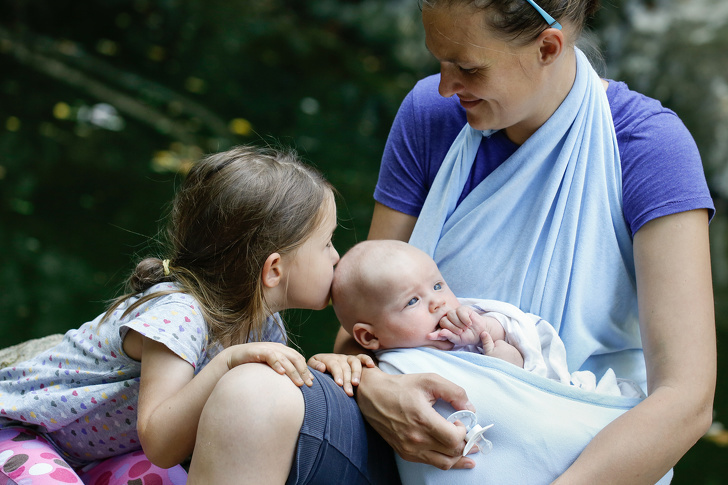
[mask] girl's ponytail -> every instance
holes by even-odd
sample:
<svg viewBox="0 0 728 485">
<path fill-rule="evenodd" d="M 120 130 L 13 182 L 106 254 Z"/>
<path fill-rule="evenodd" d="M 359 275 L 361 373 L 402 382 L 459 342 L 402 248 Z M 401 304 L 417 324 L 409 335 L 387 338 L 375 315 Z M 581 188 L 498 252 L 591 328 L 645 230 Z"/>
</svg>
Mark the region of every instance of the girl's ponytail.
<svg viewBox="0 0 728 485">
<path fill-rule="evenodd" d="M 127 288 L 130 293 L 140 293 L 156 284 L 167 281 L 173 281 L 169 267 L 169 260 L 162 260 L 158 258 L 150 257 L 144 259 L 138 263 L 135 269 L 127 281 Z"/>
</svg>

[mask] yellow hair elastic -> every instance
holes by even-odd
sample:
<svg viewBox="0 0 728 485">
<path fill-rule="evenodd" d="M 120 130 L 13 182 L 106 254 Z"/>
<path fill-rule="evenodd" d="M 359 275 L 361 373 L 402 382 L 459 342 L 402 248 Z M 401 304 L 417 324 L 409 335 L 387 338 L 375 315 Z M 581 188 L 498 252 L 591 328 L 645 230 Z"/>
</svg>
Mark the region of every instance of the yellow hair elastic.
<svg viewBox="0 0 728 485">
<path fill-rule="evenodd" d="M 164 276 L 169 276 L 170 272 L 169 266 L 170 260 L 168 259 L 166 259 L 162 261 L 162 262 L 164 270 Z"/>
</svg>

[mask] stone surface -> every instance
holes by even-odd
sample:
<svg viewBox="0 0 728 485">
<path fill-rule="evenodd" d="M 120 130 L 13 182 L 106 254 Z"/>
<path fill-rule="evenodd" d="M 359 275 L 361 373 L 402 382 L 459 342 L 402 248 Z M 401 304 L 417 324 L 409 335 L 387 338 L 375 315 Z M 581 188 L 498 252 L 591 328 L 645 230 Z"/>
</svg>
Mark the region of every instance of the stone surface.
<svg viewBox="0 0 728 485">
<path fill-rule="evenodd" d="M 0 368 L 8 367 L 18 362 L 24 361 L 45 350 L 58 344 L 63 339 L 63 334 L 54 334 L 42 338 L 29 340 L 13 346 L 0 350 Z"/>
</svg>

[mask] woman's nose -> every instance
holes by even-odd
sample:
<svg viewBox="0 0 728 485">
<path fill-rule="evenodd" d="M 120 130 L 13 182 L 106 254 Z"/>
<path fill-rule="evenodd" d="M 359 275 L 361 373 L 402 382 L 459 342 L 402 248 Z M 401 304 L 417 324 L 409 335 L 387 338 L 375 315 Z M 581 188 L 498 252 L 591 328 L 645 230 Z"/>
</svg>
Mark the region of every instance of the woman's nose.
<svg viewBox="0 0 728 485">
<path fill-rule="evenodd" d="M 441 75 L 438 91 L 441 96 L 446 97 L 450 97 L 456 94 L 462 90 L 463 86 L 459 79 L 457 66 L 449 63 L 441 63 L 440 73 Z"/>
</svg>

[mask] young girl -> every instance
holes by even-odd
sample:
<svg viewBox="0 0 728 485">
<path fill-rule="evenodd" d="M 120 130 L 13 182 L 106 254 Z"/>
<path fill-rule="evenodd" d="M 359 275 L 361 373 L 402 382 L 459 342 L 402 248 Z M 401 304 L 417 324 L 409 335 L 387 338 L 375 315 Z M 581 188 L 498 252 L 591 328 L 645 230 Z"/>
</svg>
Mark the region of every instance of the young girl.
<svg viewBox="0 0 728 485">
<path fill-rule="evenodd" d="M 174 200 L 168 232 L 169 249 L 165 259 L 147 258 L 140 262 L 127 282 L 128 293 L 115 301 L 108 311 L 77 329 L 68 331 L 59 345 L 26 362 L 0 371 L 0 485 L 62 483 L 111 484 L 184 484 L 188 477 L 179 463 L 192 454 L 203 407 L 223 374 L 245 363 L 263 363 L 298 386 L 311 386 L 314 381 L 301 354 L 285 345 L 287 337 L 279 312 L 288 308 L 322 309 L 328 304 L 334 266 L 340 258 L 330 241 L 337 222 L 333 188 L 317 171 L 299 162 L 294 152 L 242 147 L 207 157 L 194 166 Z"/>
</svg>

